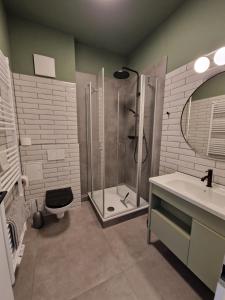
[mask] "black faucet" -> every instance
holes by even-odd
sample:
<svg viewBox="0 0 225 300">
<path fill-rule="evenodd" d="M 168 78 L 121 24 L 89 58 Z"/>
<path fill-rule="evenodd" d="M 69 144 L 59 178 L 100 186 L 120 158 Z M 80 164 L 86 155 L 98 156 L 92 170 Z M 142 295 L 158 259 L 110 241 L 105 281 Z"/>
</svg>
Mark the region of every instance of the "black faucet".
<svg viewBox="0 0 225 300">
<path fill-rule="evenodd" d="M 210 169 L 205 172 L 209 173 L 205 176 L 201 178 L 202 179 L 200 180 L 204 182 L 206 178 L 207 180 L 207 185 L 205 186 L 210 187 L 212 187 L 212 183 L 213 171 L 214 170 Z"/>
</svg>

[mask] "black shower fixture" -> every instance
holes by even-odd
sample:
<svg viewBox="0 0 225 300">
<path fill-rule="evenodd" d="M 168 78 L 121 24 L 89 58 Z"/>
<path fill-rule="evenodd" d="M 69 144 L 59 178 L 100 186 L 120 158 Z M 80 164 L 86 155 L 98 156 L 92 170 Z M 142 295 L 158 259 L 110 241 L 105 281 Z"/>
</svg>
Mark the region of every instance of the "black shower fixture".
<svg viewBox="0 0 225 300">
<path fill-rule="evenodd" d="M 122 67 L 121 69 L 114 72 L 113 76 L 117 79 L 125 79 L 129 78 L 130 75 L 129 72 L 135 73 L 137 77 L 136 86 L 136 93 L 135 106 L 135 110 L 131 108 L 128 108 L 129 111 L 133 114 L 135 118 L 134 135 L 129 135 L 128 137 L 129 139 L 134 141 L 135 145 L 134 148 L 134 152 L 133 154 L 135 163 L 137 163 L 137 158 L 136 158 L 138 146 L 138 129 L 137 131 L 138 123 L 138 116 L 139 118 L 138 109 L 138 102 L 140 95 L 139 85 L 140 83 L 140 77 L 139 72 L 128 67 Z M 145 145 L 146 153 L 146 154 L 142 162 L 143 163 L 147 160 L 148 156 L 148 149 L 147 140 L 145 135 L 145 131 L 143 129 L 143 137 Z"/>
<path fill-rule="evenodd" d="M 120 79 L 125 79 L 129 78 L 130 75 L 129 72 L 123 69 L 115 71 L 113 75 L 114 75 L 115 78 Z"/>
<path fill-rule="evenodd" d="M 138 115 L 133 109 L 129 108 L 128 110 L 133 113 L 134 116 L 137 117 L 138 117 Z"/>
<path fill-rule="evenodd" d="M 138 98 L 140 96 L 139 85 L 139 81 L 140 77 L 139 72 L 135 70 L 128 67 L 122 67 L 121 69 L 114 72 L 113 76 L 118 79 L 125 79 L 129 78 L 130 75 L 129 72 L 135 73 L 137 76 L 137 85 L 136 94 Z"/>
</svg>

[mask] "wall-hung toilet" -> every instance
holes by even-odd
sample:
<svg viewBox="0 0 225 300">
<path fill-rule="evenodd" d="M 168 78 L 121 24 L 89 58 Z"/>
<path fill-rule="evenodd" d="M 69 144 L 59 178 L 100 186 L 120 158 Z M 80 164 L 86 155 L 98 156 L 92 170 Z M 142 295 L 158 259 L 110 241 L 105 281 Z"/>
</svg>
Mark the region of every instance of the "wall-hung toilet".
<svg viewBox="0 0 225 300">
<path fill-rule="evenodd" d="M 70 188 L 65 188 L 54 190 L 48 190 L 46 193 L 45 204 L 45 208 L 49 213 L 54 214 L 56 215 L 58 219 L 60 219 L 64 217 L 65 212 L 69 210 L 71 208 L 71 204 L 73 200 L 73 194 L 71 188 L 69 187 Z"/>
</svg>

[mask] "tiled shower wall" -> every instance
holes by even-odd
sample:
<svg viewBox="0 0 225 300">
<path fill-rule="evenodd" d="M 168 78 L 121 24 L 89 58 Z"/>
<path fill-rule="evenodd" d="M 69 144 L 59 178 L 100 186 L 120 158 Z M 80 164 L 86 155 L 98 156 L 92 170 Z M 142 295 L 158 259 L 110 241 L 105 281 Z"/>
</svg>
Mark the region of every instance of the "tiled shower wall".
<svg viewBox="0 0 225 300">
<path fill-rule="evenodd" d="M 214 172 L 214 182 L 225 185 L 225 162 L 201 157 L 192 150 L 185 141 L 182 135 L 180 127 L 180 120 L 183 108 L 187 100 L 197 87 L 213 75 L 218 73 L 224 71 L 225 67 L 211 67 L 206 73 L 200 74 L 196 74 L 193 68 L 194 61 L 167 74 L 166 76 L 163 113 L 163 121 L 161 142 L 160 165 L 160 175 L 178 171 L 199 177 L 199 178 L 203 176 L 208 168 L 213 168 Z"/>
<path fill-rule="evenodd" d="M 66 82 L 44 78 L 19 74 L 13 74 L 16 100 L 17 115 L 18 119 L 20 137 L 25 136 L 31 137 L 32 142 L 32 146 L 20 146 L 20 150 L 22 166 L 23 170 L 26 163 L 35 162 L 41 162 L 43 170 L 43 179 L 31 181 L 29 187 L 25 189 L 25 196 L 28 208 L 34 199 L 38 199 L 40 209 L 44 204 L 45 194 L 46 190 L 61 188 L 71 186 L 75 200 L 72 205 L 80 205 L 81 198 L 80 193 L 80 166 L 79 149 L 77 127 L 77 116 L 76 87 L 75 83 Z M 47 152 L 50 149 L 64 149 L 65 153 L 65 158 L 61 160 L 48 161 Z"/>
</svg>

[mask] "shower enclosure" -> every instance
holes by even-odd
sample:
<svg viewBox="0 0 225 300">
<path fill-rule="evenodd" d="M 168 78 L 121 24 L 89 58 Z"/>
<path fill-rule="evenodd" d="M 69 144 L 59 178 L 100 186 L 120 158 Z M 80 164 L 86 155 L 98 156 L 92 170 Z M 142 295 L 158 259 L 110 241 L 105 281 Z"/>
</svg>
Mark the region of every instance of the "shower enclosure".
<svg viewBox="0 0 225 300">
<path fill-rule="evenodd" d="M 148 207 L 148 180 L 151 170 L 151 155 L 154 108 L 157 87 L 156 85 L 157 79 L 144 75 L 140 75 L 140 97 L 138 97 L 135 91 L 137 82 L 134 77 L 128 80 L 119 80 L 105 78 L 104 73 L 104 69 L 102 69 L 97 76 L 97 84 L 89 83 L 88 88 L 88 129 L 90 188 L 89 197 L 103 225 L 106 222 L 117 218 L 139 213 L 144 213 Z M 112 92 L 110 93 L 107 87 L 110 84 Z"/>
</svg>

